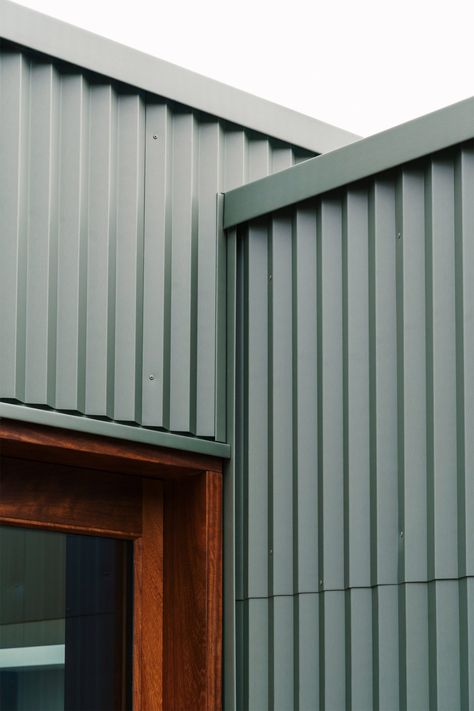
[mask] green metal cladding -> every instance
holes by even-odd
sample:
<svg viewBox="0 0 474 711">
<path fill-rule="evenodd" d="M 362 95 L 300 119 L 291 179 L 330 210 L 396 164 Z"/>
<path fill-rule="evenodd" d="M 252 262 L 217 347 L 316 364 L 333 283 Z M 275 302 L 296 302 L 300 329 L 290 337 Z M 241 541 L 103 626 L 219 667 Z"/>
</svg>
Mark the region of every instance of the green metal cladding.
<svg viewBox="0 0 474 711">
<path fill-rule="evenodd" d="M 0 57 L 0 213 L 2 218 L 0 276 L 2 295 L 0 306 L 0 399 L 208 438 L 225 439 L 225 384 L 217 362 L 224 359 L 225 326 L 218 336 L 219 308 L 225 304 L 225 285 L 216 272 L 225 237 L 217 229 L 216 193 L 288 166 L 312 153 L 194 110 L 3 42 Z"/>
<path fill-rule="evenodd" d="M 467 142 L 254 220 L 229 233 L 236 255 L 236 422 L 234 447 L 236 512 L 237 706 L 241 709 L 458 709 L 474 705 L 474 141 Z"/>
<path fill-rule="evenodd" d="M 227 457 L 224 481 L 224 706 L 227 711 L 453 710 L 474 708 L 474 99 L 469 100 L 365 140 L 212 81 L 0 0 L 0 393 L 0 416 Z"/>
</svg>

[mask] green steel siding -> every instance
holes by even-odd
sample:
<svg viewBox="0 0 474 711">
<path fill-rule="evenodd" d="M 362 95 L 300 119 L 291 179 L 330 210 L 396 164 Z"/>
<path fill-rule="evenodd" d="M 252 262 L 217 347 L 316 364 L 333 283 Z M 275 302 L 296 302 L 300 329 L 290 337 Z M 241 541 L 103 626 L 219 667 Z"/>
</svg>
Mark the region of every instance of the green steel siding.
<svg viewBox="0 0 474 711">
<path fill-rule="evenodd" d="M 258 711 L 269 709 L 447 709 L 468 708 L 474 689 L 474 650 L 472 637 L 474 554 L 474 145 L 472 141 L 254 220 L 238 229 L 237 276 L 243 308 L 237 311 L 237 367 L 235 436 L 237 708 Z"/>
<path fill-rule="evenodd" d="M 0 213 L 2 217 L 0 277 L 2 296 L 0 307 L 0 399 L 182 433 L 221 440 L 225 437 L 225 401 L 218 386 L 217 365 L 225 360 L 217 305 L 225 305 L 225 294 L 217 269 L 225 238 L 217 229 L 216 193 L 289 166 L 312 154 L 241 127 L 63 63 L 4 43 L 0 47 Z"/>
</svg>

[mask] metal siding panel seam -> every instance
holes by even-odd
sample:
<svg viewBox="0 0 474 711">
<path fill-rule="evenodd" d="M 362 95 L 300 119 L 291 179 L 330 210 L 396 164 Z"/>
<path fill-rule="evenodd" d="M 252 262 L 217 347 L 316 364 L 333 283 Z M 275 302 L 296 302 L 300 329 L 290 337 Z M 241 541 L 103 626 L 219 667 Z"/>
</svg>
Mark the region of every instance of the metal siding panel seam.
<svg viewBox="0 0 474 711">
<path fill-rule="evenodd" d="M 167 380 L 165 367 L 168 360 L 165 355 L 165 342 L 169 336 L 168 330 L 169 320 L 166 309 L 167 251 L 169 252 L 168 235 L 169 212 L 168 201 L 168 188 L 170 164 L 170 143 L 171 121 L 169 110 L 166 104 L 147 101 L 145 108 L 146 115 L 145 156 L 144 256 L 143 287 L 143 355 L 142 378 L 142 408 L 141 421 L 143 425 L 163 426 L 165 415 L 164 411 L 165 391 Z"/>
<path fill-rule="evenodd" d="M 311 709 L 319 711 L 320 705 L 320 677 L 321 669 L 319 653 L 320 622 L 319 607 L 319 594 L 302 594 L 295 598 L 296 613 L 295 618 L 295 632 L 297 648 L 295 652 L 297 656 L 295 684 L 295 708 L 305 711 Z"/>
<path fill-rule="evenodd" d="M 120 95 L 118 102 L 117 152 L 116 239 L 115 282 L 115 341 L 113 345 L 114 361 L 114 398 L 113 419 L 125 421 L 137 421 L 137 414 L 141 414 L 141 371 L 142 359 L 140 355 L 142 339 L 143 231 L 142 225 L 144 174 L 144 109 L 139 95 Z"/>
<path fill-rule="evenodd" d="M 248 158 L 247 169 L 247 180 L 252 181 L 269 175 L 271 160 L 271 155 L 269 142 L 266 138 L 258 137 L 251 133 L 246 133 L 247 154 Z"/>
<path fill-rule="evenodd" d="M 346 621 L 345 592 L 332 590 L 322 593 L 324 617 L 324 679 L 322 687 L 323 699 L 321 706 L 326 709 L 341 711 L 347 707 L 346 668 Z"/>
<path fill-rule="evenodd" d="M 294 504 L 294 545 L 295 589 L 300 592 L 311 592 L 319 589 L 318 529 L 318 474 L 317 470 L 318 452 L 318 412 L 317 405 L 320 386 L 316 376 L 318 359 L 317 342 L 317 224 L 315 207 L 305 209 L 300 208 L 296 211 L 294 227 L 293 246 L 293 374 L 294 400 L 293 449 L 295 485 Z"/>
<path fill-rule="evenodd" d="M 87 297 L 85 414 L 113 416 L 114 357 L 113 352 L 115 319 L 114 308 L 115 282 L 116 188 L 115 184 L 117 112 L 117 101 L 115 92 L 111 86 L 98 84 L 90 86 L 89 125 L 90 136 L 89 144 L 88 238 L 87 261 Z"/>
<path fill-rule="evenodd" d="M 341 534 L 341 524 L 344 514 L 343 447 L 343 398 L 342 375 L 343 363 L 342 318 L 342 207 L 339 199 L 334 198 L 321 201 L 321 260 L 320 264 L 321 274 L 320 294 L 321 306 L 321 341 L 322 355 L 321 359 L 322 375 L 321 389 L 322 411 L 322 439 L 321 443 L 322 455 L 322 518 L 320 532 L 322 538 L 323 558 L 323 570 L 320 582 L 321 589 L 340 589 L 344 584 L 344 538 Z"/>
<path fill-rule="evenodd" d="M 237 682 L 237 667 L 243 645 L 241 615 L 242 604 L 237 602 L 235 598 L 242 597 L 242 546 L 241 541 L 242 527 L 241 522 L 237 520 L 237 512 L 239 489 L 242 485 L 241 467 L 241 457 L 236 444 L 241 437 L 241 419 L 239 415 L 241 403 L 241 396 L 237 397 L 236 365 L 237 357 L 236 349 L 237 345 L 236 332 L 238 320 L 237 315 L 238 303 L 241 309 L 241 290 L 237 291 L 237 241 L 235 230 L 233 234 L 228 236 L 225 258 L 227 297 L 225 301 L 227 327 L 225 337 L 226 358 L 225 362 L 226 394 L 225 402 L 226 412 L 226 439 L 235 455 L 225 466 L 223 484 L 223 598 L 224 602 L 223 619 L 224 636 L 223 645 L 224 666 L 223 671 L 223 705 L 226 711 L 235 711 L 242 706 L 240 699 L 241 686 Z M 239 505 L 239 514 L 242 515 L 242 507 Z M 242 279 L 242 269 L 238 275 Z"/>
<path fill-rule="evenodd" d="M 347 195 L 344 214 L 344 238 L 343 251 L 345 294 L 344 313 L 345 317 L 344 332 L 345 343 L 344 354 L 344 413 L 345 527 L 346 569 L 345 578 L 346 584 L 352 587 L 365 584 L 370 577 L 371 566 L 370 553 L 370 484 L 369 357 L 368 237 L 368 196 L 366 190 L 356 191 L 350 190 Z"/>
<path fill-rule="evenodd" d="M 272 630 L 271 637 L 270 658 L 272 662 L 270 692 L 270 708 L 281 709 L 292 709 L 294 702 L 294 609 L 295 599 L 291 596 L 278 596 L 272 598 L 269 605 L 270 623 Z"/>
<path fill-rule="evenodd" d="M 269 709 L 269 676 L 270 672 L 269 647 L 269 601 L 265 599 L 253 599 L 245 602 L 246 612 L 246 630 L 247 642 L 244 652 L 244 657 L 246 666 L 247 684 L 246 692 L 243 700 L 245 709 Z"/>
<path fill-rule="evenodd" d="M 246 553 L 247 582 L 246 595 L 250 597 L 268 595 L 269 552 L 268 509 L 269 504 L 268 489 L 268 444 L 269 440 L 268 421 L 268 247 L 268 234 L 265 227 L 255 227 L 250 230 L 247 246 L 248 276 L 247 293 L 244 298 L 250 306 L 247 314 L 246 373 L 245 415 L 247 432 L 245 447 L 247 488 L 246 499 Z"/>
<path fill-rule="evenodd" d="M 82 338 L 81 330 L 83 301 L 82 293 L 84 285 L 81 271 L 84 233 L 81 228 L 85 197 L 83 190 L 83 175 L 85 168 L 85 153 L 87 149 L 87 143 L 85 126 L 87 121 L 88 93 L 83 77 L 79 75 L 65 76 L 61 77 L 61 112 L 58 187 L 59 203 L 58 266 L 58 278 L 56 364 L 56 396 L 54 404 L 56 408 L 66 410 L 79 410 L 79 380 L 83 378 L 80 342 Z"/>
<path fill-rule="evenodd" d="M 400 694 L 400 670 L 399 661 L 401 638 L 402 637 L 399 616 L 399 586 L 381 586 L 373 589 L 373 615 L 374 623 L 373 627 L 374 661 L 374 707 L 388 711 L 396 711 L 401 707 Z"/>
<path fill-rule="evenodd" d="M 284 595 L 293 593 L 293 533 L 294 529 L 293 514 L 293 439 L 292 394 L 293 390 L 292 373 L 292 225 L 291 218 L 281 216 L 273 220 L 271 231 L 271 261 L 269 265 L 269 281 L 270 307 L 269 311 L 271 366 L 269 370 L 269 429 L 272 433 L 270 445 L 271 451 L 269 476 L 271 484 L 269 488 L 270 510 L 270 579 L 269 588 L 272 595 Z"/>
<path fill-rule="evenodd" d="M 2 287 L 2 298 L 0 302 L 0 359 L 2 366 L 0 373 L 0 391 L 3 397 L 15 398 L 19 392 L 24 396 L 25 358 L 24 340 L 25 320 L 25 284 L 26 214 L 25 203 L 27 199 L 25 165 L 25 153 L 28 149 L 29 66 L 21 54 L 12 52 L 0 55 L 0 123 L 2 127 L 0 134 L 0 212 L 2 216 L 0 276 Z"/>
<path fill-rule="evenodd" d="M 399 184 L 400 216 L 397 231 L 400 235 L 402 254 L 402 274 L 400 275 L 403 304 L 400 314 L 403 343 L 399 345 L 400 358 L 403 362 L 403 380 L 399 384 L 399 391 L 403 400 L 403 412 L 399 426 L 403 434 L 403 445 L 399 465 L 403 480 L 401 493 L 403 509 L 400 529 L 404 531 L 404 544 L 403 548 L 404 566 L 400 573 L 404 581 L 427 579 L 427 497 L 426 406 L 425 274 L 424 203 L 424 175 L 420 169 L 402 170 Z"/>
<path fill-rule="evenodd" d="M 373 276 L 374 282 L 372 298 L 374 299 L 373 354 L 375 361 L 371 363 L 374 380 L 374 399 L 375 417 L 372 422 L 372 434 L 375 448 L 376 504 L 376 520 L 372 523 L 376 528 L 376 583 L 395 583 L 398 577 L 398 558 L 400 533 L 398 529 L 398 513 L 396 505 L 398 490 L 397 388 L 396 295 L 395 251 L 396 247 L 395 212 L 395 196 L 393 183 L 376 181 L 373 190 L 373 252 Z"/>
<path fill-rule="evenodd" d="M 436 636 L 437 640 L 436 649 L 437 656 L 436 661 L 437 698 L 439 709 L 452 709 L 461 708 L 460 688 L 460 647 L 459 582 L 454 580 L 447 580 L 430 583 L 435 588 L 436 600 Z"/>
<path fill-rule="evenodd" d="M 192 329 L 191 325 L 195 277 L 194 272 L 193 244 L 196 240 L 195 209 L 194 203 L 195 177 L 196 127 L 192 112 L 174 115 L 173 128 L 173 156 L 171 182 L 172 197 L 171 220 L 173 237 L 171 263 L 171 293 L 170 376 L 170 417 L 169 428 L 178 431 L 189 431 L 191 427 L 191 415 L 190 411 L 192 382 L 191 366 L 192 348 Z"/>
<path fill-rule="evenodd" d="M 213 436 L 215 432 L 216 369 L 217 365 L 216 340 L 217 335 L 216 320 L 217 296 L 217 236 L 218 223 L 216 217 L 217 208 L 216 197 L 221 185 L 223 141 L 223 133 L 219 123 L 202 121 L 199 127 L 199 150 L 197 185 L 197 198 L 199 206 L 197 252 L 197 302 L 196 325 L 197 333 L 196 356 L 196 434 L 203 436 Z"/>
<path fill-rule="evenodd" d="M 247 144 L 246 133 L 233 127 L 225 125 L 224 161 L 223 180 L 223 190 L 229 190 L 243 183 L 247 180 Z"/>
<path fill-rule="evenodd" d="M 52 379 L 55 363 L 56 303 L 57 217 L 56 212 L 57 192 L 55 156 L 56 150 L 58 111 L 58 79 L 52 65 L 39 64 L 32 68 L 30 90 L 30 111 L 28 226 L 26 293 L 26 322 L 25 399 L 30 403 L 54 405 L 55 393 L 55 384 Z"/>
<path fill-rule="evenodd" d="M 214 417 L 215 437 L 217 441 L 226 441 L 227 431 L 227 422 L 229 418 L 234 419 L 234 412 L 228 413 L 226 374 L 227 374 L 227 321 L 232 324 L 235 319 L 234 309 L 230 314 L 227 302 L 227 239 L 223 227 L 223 193 L 218 193 L 216 197 L 216 233 L 217 237 L 216 252 L 216 312 L 215 327 L 216 331 L 215 346 L 215 392 Z M 232 353 L 235 348 L 235 341 L 232 341 Z M 223 152 L 222 145 L 220 153 L 222 160 Z M 233 405 L 233 397 L 229 402 Z"/>
<path fill-rule="evenodd" d="M 354 711 L 365 711 L 374 707 L 373 698 L 373 662 L 372 597 L 372 591 L 368 588 L 350 590 L 347 594 L 349 601 L 350 611 L 350 708 Z"/>
<path fill-rule="evenodd" d="M 427 262 L 427 268 L 432 270 L 431 284 L 432 332 L 432 386 L 433 390 L 432 439 L 433 454 L 432 527 L 431 533 L 432 559 L 432 573 L 434 577 L 455 577 L 457 573 L 457 479 L 450 473 L 456 471 L 457 458 L 456 441 L 456 361 L 455 353 L 454 224 L 453 166 L 451 160 L 439 161 L 432 162 L 430 177 L 431 193 L 428 197 L 431 210 L 431 229 L 427 234 L 427 239 L 431 239 L 431 262 Z"/>
<path fill-rule="evenodd" d="M 271 142 L 272 149 L 271 158 L 271 168 L 270 173 L 278 172 L 290 167 L 295 163 L 295 159 L 293 150 L 290 146 L 286 146 L 276 142 Z"/>
<path fill-rule="evenodd" d="M 470 474 L 474 469 L 474 439 L 472 435 L 474 428 L 474 398 L 468 395 L 474 392 L 474 238 L 474 204 L 472 197 L 474 190 L 474 149 L 472 144 L 460 151 L 456 161 L 455 184 L 456 210 L 456 273 L 455 280 L 457 293 L 456 342 L 457 353 L 458 463 L 459 484 L 458 493 L 458 505 L 459 529 L 458 533 L 460 574 L 474 575 L 474 508 L 472 504 L 474 500 L 474 479 Z"/>
</svg>

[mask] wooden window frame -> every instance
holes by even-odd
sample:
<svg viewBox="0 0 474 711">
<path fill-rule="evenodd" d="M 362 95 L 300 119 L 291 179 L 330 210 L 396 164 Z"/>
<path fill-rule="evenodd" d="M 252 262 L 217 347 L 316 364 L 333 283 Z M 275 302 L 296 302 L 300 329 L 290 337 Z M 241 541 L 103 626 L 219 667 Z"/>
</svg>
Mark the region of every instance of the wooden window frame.
<svg viewBox="0 0 474 711">
<path fill-rule="evenodd" d="M 193 710 L 218 711 L 222 706 L 222 460 L 211 457 L 0 418 L 0 523 L 77 533 L 89 533 L 131 539 L 134 547 L 133 711 L 184 711 Z M 15 476 L 6 475 L 14 465 Z"/>
</svg>

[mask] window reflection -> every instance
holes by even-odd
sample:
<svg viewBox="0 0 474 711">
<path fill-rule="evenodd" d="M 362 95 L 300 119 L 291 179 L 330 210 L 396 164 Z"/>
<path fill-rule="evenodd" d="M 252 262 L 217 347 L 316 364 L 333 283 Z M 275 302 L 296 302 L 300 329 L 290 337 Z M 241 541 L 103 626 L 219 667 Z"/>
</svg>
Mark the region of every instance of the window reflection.
<svg viewBox="0 0 474 711">
<path fill-rule="evenodd" d="M 131 707 L 131 543 L 107 538 L 64 534 L 30 529 L 0 526 L 0 710 L 5 711 L 120 711 Z"/>
</svg>

